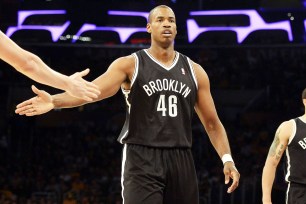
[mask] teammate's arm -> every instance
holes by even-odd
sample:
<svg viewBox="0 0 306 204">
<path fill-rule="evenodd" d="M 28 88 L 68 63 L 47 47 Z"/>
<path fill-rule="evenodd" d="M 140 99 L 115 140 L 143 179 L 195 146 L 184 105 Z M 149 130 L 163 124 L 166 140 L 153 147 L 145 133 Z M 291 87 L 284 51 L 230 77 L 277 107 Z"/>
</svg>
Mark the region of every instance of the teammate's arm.
<svg viewBox="0 0 306 204">
<path fill-rule="evenodd" d="M 197 98 L 195 109 L 209 137 L 212 144 L 220 157 L 226 154 L 231 154 L 230 148 L 227 136 L 225 129 L 218 116 L 210 90 L 210 84 L 209 79 L 206 73 L 203 68 L 199 64 L 193 63 L 198 85 Z M 229 179 L 232 178 L 234 183 L 228 188 L 228 193 L 230 193 L 238 187 L 240 175 L 237 170 L 233 162 L 227 162 L 224 164 L 225 184 L 229 183 Z"/>
<path fill-rule="evenodd" d="M 46 65 L 39 57 L 32 53 L 25 50 L 20 47 L 3 33 L 0 30 L 0 58 L 15 68 L 16 70 L 34 80 L 40 83 L 54 87 L 66 91 L 71 95 L 75 97 L 81 98 L 85 100 L 90 101 L 94 98 L 96 98 L 99 93 L 98 88 L 92 83 L 85 81 L 82 77 L 88 74 L 89 69 L 82 71 L 84 72 L 76 73 L 70 77 L 69 77 L 53 70 Z"/>
<path fill-rule="evenodd" d="M 268 155 L 266 159 L 265 165 L 263 169 L 262 178 L 262 200 L 263 204 L 272 204 L 271 196 L 273 183 L 274 181 L 277 167 L 288 144 L 289 138 L 291 134 L 293 127 L 292 121 L 286 121 L 281 124 L 276 131 L 274 139 L 270 147 Z"/>
<path fill-rule="evenodd" d="M 57 94 L 52 96 L 50 96 L 47 92 L 39 90 L 32 86 L 33 92 L 38 95 L 32 98 L 17 105 L 17 109 L 15 111 L 17 114 L 29 116 L 38 115 L 45 113 L 55 108 L 70 108 L 83 105 L 90 102 L 84 100 L 72 97 L 66 93 Z M 99 87 L 100 93 L 96 100 L 95 98 L 93 102 L 101 100 L 112 96 L 119 90 L 121 85 L 125 82 L 130 80 L 134 70 L 135 64 L 135 59 L 131 54 L 130 56 L 124 57 L 119 58 L 112 63 L 109 67 L 106 72 L 94 80 L 93 83 Z"/>
</svg>

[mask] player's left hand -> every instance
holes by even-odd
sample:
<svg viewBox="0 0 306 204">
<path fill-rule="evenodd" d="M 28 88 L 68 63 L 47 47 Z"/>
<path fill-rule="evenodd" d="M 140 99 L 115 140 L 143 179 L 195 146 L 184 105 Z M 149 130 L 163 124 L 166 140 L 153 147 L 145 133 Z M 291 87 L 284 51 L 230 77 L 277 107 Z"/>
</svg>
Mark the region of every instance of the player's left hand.
<svg viewBox="0 0 306 204">
<path fill-rule="evenodd" d="M 226 162 L 224 165 L 224 169 L 223 169 L 225 177 L 225 184 L 229 184 L 231 178 L 233 180 L 231 186 L 228 188 L 227 193 L 231 193 L 238 187 L 239 183 L 240 175 L 238 171 L 233 162 Z"/>
</svg>

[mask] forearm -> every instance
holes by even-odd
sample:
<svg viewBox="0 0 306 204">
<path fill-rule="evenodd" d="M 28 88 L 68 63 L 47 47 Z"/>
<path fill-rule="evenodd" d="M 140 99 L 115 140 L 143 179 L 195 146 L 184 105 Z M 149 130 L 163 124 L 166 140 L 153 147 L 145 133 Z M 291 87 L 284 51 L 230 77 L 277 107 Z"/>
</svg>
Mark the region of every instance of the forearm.
<svg viewBox="0 0 306 204">
<path fill-rule="evenodd" d="M 272 188 L 274 182 L 276 170 L 276 166 L 269 164 L 265 164 L 264 169 L 263 167 L 262 182 L 262 201 L 267 203 L 271 202 L 271 198 Z"/>
<path fill-rule="evenodd" d="M 33 54 L 27 52 L 27 57 L 18 64 L 16 66 L 16 70 L 17 70 L 32 79 L 40 83 L 57 88 L 63 90 L 67 90 L 70 85 L 70 81 L 69 77 L 53 70 L 46 65 L 39 57 Z"/>
<path fill-rule="evenodd" d="M 219 120 L 214 122 L 209 123 L 206 126 L 206 130 L 211 142 L 218 154 L 221 159 L 224 154 L 231 154 L 230 146 L 229 143 L 225 129 L 221 122 Z"/>
<path fill-rule="evenodd" d="M 52 95 L 52 101 L 54 108 L 54 109 L 61 108 L 71 108 L 80 106 L 85 104 L 88 103 L 87 101 L 77 98 L 71 96 L 65 92 L 60 94 Z"/>
<path fill-rule="evenodd" d="M 39 57 L 32 53 L 28 51 L 23 49 L 19 46 L 13 41 L 0 31 L 0 58 L 12 66 L 19 72 L 40 83 L 51 86 L 63 90 L 67 90 L 68 86 L 70 86 L 70 82 L 69 77 L 59 73 L 53 70 L 46 65 Z"/>
</svg>

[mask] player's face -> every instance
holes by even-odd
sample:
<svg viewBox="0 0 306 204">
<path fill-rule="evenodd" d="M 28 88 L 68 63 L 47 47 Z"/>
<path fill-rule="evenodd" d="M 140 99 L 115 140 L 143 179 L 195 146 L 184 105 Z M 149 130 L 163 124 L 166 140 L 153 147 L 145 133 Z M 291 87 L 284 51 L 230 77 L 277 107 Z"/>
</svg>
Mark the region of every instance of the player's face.
<svg viewBox="0 0 306 204">
<path fill-rule="evenodd" d="M 173 42 L 177 33 L 177 29 L 175 16 L 172 10 L 168 8 L 158 8 L 152 13 L 151 18 L 151 22 L 147 24 L 147 29 L 149 33 L 151 33 L 152 40 L 163 42 Z"/>
</svg>

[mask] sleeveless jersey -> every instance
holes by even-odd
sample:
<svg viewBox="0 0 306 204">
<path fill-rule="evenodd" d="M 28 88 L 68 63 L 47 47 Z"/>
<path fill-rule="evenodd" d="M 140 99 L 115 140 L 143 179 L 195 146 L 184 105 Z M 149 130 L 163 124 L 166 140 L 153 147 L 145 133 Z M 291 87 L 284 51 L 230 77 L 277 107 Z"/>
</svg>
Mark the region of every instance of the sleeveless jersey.
<svg viewBox="0 0 306 204">
<path fill-rule="evenodd" d="M 149 54 L 148 50 L 141 50 L 133 54 L 136 61 L 136 65 L 131 85 L 131 89 L 128 91 L 122 90 L 126 97 L 127 111 L 125 123 L 118 139 L 119 142 L 124 143 L 135 144 L 156 147 L 191 147 L 192 143 L 192 132 L 191 125 L 196 97 L 197 89 L 197 83 L 193 69 L 189 58 L 177 52 L 173 63 L 170 67 L 166 67 Z"/>
<path fill-rule="evenodd" d="M 302 119 L 296 118 L 293 120 L 296 126 L 295 131 L 293 131 L 292 140 L 290 141 L 286 150 L 287 170 L 286 176 L 285 178 L 287 182 L 293 182 L 297 183 L 306 184 L 306 130 L 306 123 L 301 120 Z"/>
</svg>

